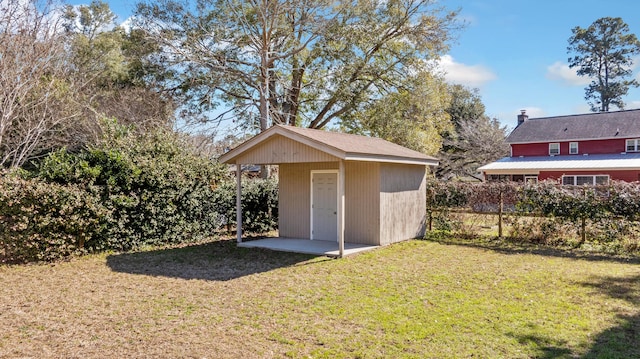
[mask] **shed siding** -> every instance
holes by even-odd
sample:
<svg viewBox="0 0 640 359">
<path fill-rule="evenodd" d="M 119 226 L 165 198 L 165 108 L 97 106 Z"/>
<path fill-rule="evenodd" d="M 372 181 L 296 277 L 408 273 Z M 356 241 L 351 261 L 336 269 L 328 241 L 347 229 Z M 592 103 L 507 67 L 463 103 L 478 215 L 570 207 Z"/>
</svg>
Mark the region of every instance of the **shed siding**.
<svg viewBox="0 0 640 359">
<path fill-rule="evenodd" d="M 381 219 L 380 234 L 380 244 L 385 245 L 412 238 L 422 237 L 425 231 L 426 215 L 426 166 L 393 164 L 380 164 L 380 215 Z"/>
<path fill-rule="evenodd" d="M 236 159 L 236 163 L 249 164 L 277 164 L 288 163 L 311 162 L 324 162 L 337 161 L 337 158 L 325 152 L 320 151 L 296 141 L 287 138 L 282 136 L 274 136 L 245 154 L 240 156 Z"/>
<path fill-rule="evenodd" d="M 379 198 L 380 183 L 379 179 L 380 175 L 380 164 L 376 162 L 347 161 L 345 171 L 345 241 L 351 243 L 357 243 L 373 245 L 380 245 L 380 235 L 379 231 L 380 225 L 380 207 Z"/>
<path fill-rule="evenodd" d="M 280 164 L 279 169 L 279 236 L 286 238 L 310 239 L 310 170 L 338 169 L 338 162 L 328 163 L 321 162 L 319 163 L 308 163 Z"/>
</svg>

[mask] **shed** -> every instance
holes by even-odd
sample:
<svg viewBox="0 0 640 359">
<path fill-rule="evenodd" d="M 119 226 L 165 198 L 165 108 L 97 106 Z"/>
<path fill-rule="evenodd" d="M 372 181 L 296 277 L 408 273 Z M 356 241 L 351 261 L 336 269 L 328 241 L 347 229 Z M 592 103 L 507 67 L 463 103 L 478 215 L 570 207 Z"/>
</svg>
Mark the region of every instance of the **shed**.
<svg viewBox="0 0 640 359">
<path fill-rule="evenodd" d="M 237 209 L 238 223 L 242 223 L 240 198 L 241 194 L 241 167 L 248 164 L 279 165 L 279 238 L 298 239 L 297 249 L 320 242 L 337 247 L 337 255 L 343 257 L 346 244 L 358 244 L 368 246 L 382 246 L 424 235 L 426 216 L 426 182 L 427 166 L 438 165 L 437 159 L 381 139 L 342 133 L 280 125 L 276 125 L 220 156 L 220 162 L 237 165 Z M 242 244 L 242 228 L 238 225 L 237 242 Z"/>
</svg>

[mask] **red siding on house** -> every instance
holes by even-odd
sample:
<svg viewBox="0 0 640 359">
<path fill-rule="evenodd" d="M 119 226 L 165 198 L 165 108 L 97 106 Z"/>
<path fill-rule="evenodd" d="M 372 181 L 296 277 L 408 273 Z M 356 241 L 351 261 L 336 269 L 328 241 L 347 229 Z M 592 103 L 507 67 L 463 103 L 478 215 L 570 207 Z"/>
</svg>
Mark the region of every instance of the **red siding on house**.
<svg viewBox="0 0 640 359">
<path fill-rule="evenodd" d="M 548 143 L 535 143 L 531 144 L 511 144 L 512 153 L 512 157 L 527 156 L 545 156 L 549 155 L 549 150 Z"/>
<path fill-rule="evenodd" d="M 524 110 L 518 117 L 518 125 L 507 138 L 513 159 L 506 159 L 481 167 L 484 174 L 488 180 L 524 180 L 523 173 L 538 174 L 538 180 L 561 179 L 563 175 L 571 176 L 608 175 L 611 180 L 640 181 L 640 166 L 638 162 L 640 150 L 640 110 L 621 111 L 593 114 L 574 115 L 529 119 Z M 627 139 L 634 139 L 635 154 L 626 155 L 626 143 Z M 558 152 L 555 158 L 550 157 L 549 150 L 550 143 L 558 144 Z M 569 153 L 571 143 L 577 143 L 577 153 Z M 610 168 L 597 170 L 599 168 Z"/>
<path fill-rule="evenodd" d="M 618 153 L 625 152 L 625 139 L 621 138 L 622 139 L 598 140 L 579 142 L 579 154 L 614 154 Z"/>
<path fill-rule="evenodd" d="M 578 154 L 611 154 L 620 153 L 625 151 L 625 141 L 624 137 L 619 139 L 581 141 L 570 141 L 573 142 L 578 142 Z M 543 143 L 511 144 L 512 152 L 512 157 L 527 156 L 549 156 L 549 142 Z M 569 155 L 569 142 L 560 142 L 560 155 Z"/>
<path fill-rule="evenodd" d="M 541 171 L 538 176 L 538 180 L 540 181 L 552 179 L 560 179 L 564 175 L 609 175 L 611 180 L 620 180 L 628 182 L 631 182 L 640 180 L 640 170 L 612 170 L 607 170 L 605 171 Z"/>
</svg>

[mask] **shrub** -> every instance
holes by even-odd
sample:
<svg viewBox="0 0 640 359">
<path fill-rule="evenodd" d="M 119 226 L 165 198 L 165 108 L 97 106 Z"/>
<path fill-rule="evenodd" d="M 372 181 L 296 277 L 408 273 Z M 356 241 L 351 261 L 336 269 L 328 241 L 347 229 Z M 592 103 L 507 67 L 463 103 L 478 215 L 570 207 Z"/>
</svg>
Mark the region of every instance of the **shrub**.
<svg viewBox="0 0 640 359">
<path fill-rule="evenodd" d="M 622 216 L 628 220 L 635 221 L 639 220 L 640 212 L 640 182 L 631 183 L 621 182 L 613 182 L 608 188 L 608 201 L 607 205 L 610 212 L 614 215 Z"/>
<path fill-rule="evenodd" d="M 485 183 L 479 183 L 469 184 L 467 206 L 473 210 L 479 212 L 497 212 L 501 205 L 503 210 L 512 211 L 514 210 L 517 202 L 517 194 L 519 186 L 518 184 L 511 182 L 489 182 Z"/>
<path fill-rule="evenodd" d="M 105 123 L 103 142 L 94 147 L 77 153 L 71 153 L 64 149 L 53 152 L 39 162 L 31 165 L 29 171 L 23 170 L 2 178 L 0 185 L 0 218 L 1 230 L 0 257 L 13 261 L 52 260 L 77 253 L 105 250 L 128 250 L 142 246 L 196 241 L 212 236 L 226 224 L 228 228 L 235 223 L 235 182 L 230 179 L 226 167 L 196 154 L 178 134 L 165 130 L 144 134 L 136 133 L 114 123 Z M 277 228 L 277 182 L 273 180 L 245 180 L 243 187 L 243 216 L 245 230 L 252 232 L 263 232 Z"/>
<path fill-rule="evenodd" d="M 278 222 L 278 182 L 274 179 L 245 179 L 242 183 L 242 205 L 243 227 L 246 232 L 263 233 L 277 228 Z M 236 226 L 236 185 L 235 181 L 228 181 L 223 183 L 215 189 L 213 195 L 216 212 L 219 216 L 220 220 L 227 226 L 227 230 L 231 230 L 231 226 Z"/>
<path fill-rule="evenodd" d="M 91 190 L 73 185 L 63 185 L 47 183 L 34 179 L 23 179 L 13 174 L 8 174 L 0 177 L 0 262 L 49 261 L 89 250 L 104 229 L 100 219 L 109 214 L 108 210 L 100 204 L 99 198 Z"/>
<path fill-rule="evenodd" d="M 77 153 L 70 153 L 64 149 L 54 152 L 32 167 L 30 172 L 22 171 L 20 176 L 6 176 L 1 186 L 2 196 L 0 215 L 5 224 L 2 235 L 5 256 L 17 260 L 49 260 L 79 252 L 109 249 L 126 250 L 150 244 L 173 243 L 199 240 L 212 235 L 219 226 L 213 199 L 213 184 L 222 180 L 226 172 L 222 166 L 192 153 L 177 134 L 162 130 L 144 135 L 135 135 L 122 126 L 108 124 L 104 141 L 99 146 Z"/>
<path fill-rule="evenodd" d="M 512 221 L 510 236 L 515 239 L 554 245 L 584 246 L 609 251 L 622 251 L 637 250 L 640 213 L 640 183 L 629 183 L 612 181 L 608 186 L 560 186 L 554 181 L 545 181 L 535 184 L 521 184 L 509 182 L 492 182 L 475 184 L 455 183 L 428 183 L 427 207 L 430 221 L 434 229 L 457 230 L 459 235 L 469 235 L 468 223 L 454 220 L 454 216 L 447 211 L 454 208 L 472 212 L 497 212 L 501 202 L 505 211 L 515 211 Z M 463 226 L 455 226 L 459 222 Z"/>
<path fill-rule="evenodd" d="M 37 166 L 35 176 L 49 182 L 70 185 L 96 188 L 101 202 L 108 210 L 109 215 L 101 219 L 105 229 L 93 244 L 93 249 L 108 249 L 127 250 L 145 245 L 194 241 L 212 235 L 218 226 L 213 200 L 212 185 L 224 177 L 223 167 L 207 159 L 193 154 L 175 133 L 163 130 L 143 135 L 135 135 L 122 128 L 114 129 L 107 126 L 107 136 L 101 145 L 75 155 L 67 153 L 64 149 L 50 155 Z"/>
<path fill-rule="evenodd" d="M 467 184 L 459 182 L 446 182 L 433 180 L 427 182 L 426 191 L 427 210 L 438 210 L 456 208 L 466 207 L 468 202 L 468 198 L 470 186 Z"/>
</svg>

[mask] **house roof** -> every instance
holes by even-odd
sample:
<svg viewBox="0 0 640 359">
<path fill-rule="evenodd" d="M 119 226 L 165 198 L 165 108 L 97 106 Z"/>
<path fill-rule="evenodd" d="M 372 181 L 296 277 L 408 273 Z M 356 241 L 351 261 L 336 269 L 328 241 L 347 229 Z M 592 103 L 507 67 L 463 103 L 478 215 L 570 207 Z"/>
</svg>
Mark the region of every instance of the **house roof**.
<svg viewBox="0 0 640 359">
<path fill-rule="evenodd" d="M 523 143 L 554 142 L 599 139 L 630 138 L 640 137 L 640 110 L 621 111 L 550 117 L 528 119 L 515 128 L 507 138 L 507 142 L 513 144 Z"/>
<path fill-rule="evenodd" d="M 479 168 L 479 171 L 490 173 L 532 173 L 542 171 L 583 170 L 617 170 L 640 169 L 640 153 L 627 153 L 625 154 L 608 154 L 586 155 L 541 156 L 523 157 L 506 157 L 492 163 L 486 165 Z"/>
<path fill-rule="evenodd" d="M 226 163 L 234 163 L 243 154 L 253 150 L 260 144 L 276 136 L 282 136 L 309 146 L 343 160 L 369 161 L 431 165 L 438 165 L 438 159 L 379 138 L 370 137 L 312 129 L 281 125 L 276 125 L 257 135 L 221 156 L 218 161 Z"/>
</svg>

